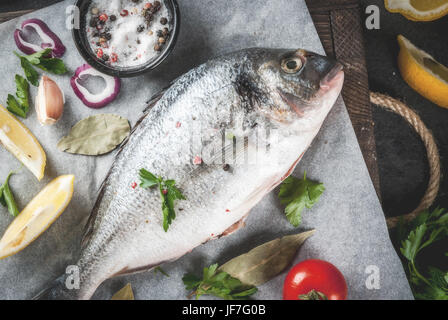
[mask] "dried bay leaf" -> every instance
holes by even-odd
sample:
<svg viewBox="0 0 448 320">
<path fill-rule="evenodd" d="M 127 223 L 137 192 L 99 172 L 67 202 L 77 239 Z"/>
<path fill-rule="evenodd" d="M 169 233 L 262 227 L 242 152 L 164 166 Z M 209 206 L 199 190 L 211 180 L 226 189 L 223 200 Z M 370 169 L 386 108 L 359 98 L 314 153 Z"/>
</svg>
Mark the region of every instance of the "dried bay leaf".
<svg viewBox="0 0 448 320">
<path fill-rule="evenodd" d="M 298 234 L 285 236 L 271 241 L 261 245 L 253 249 L 248 252 L 233 259 L 222 265 L 219 269 L 226 272 L 246 285 L 258 286 L 270 280 L 287 268 L 294 258 L 298 250 L 305 240 L 313 234 L 316 230 L 311 230 Z"/>
<path fill-rule="evenodd" d="M 126 139 L 130 131 L 130 126 L 128 120 L 117 115 L 111 114 L 100 114 L 88 117 L 80 121 L 73 126 L 68 135 L 60 140 L 57 146 L 59 150 L 70 153 L 86 155 L 101 155 L 109 152 L 113 150 Z"/>
<path fill-rule="evenodd" d="M 128 284 L 117 292 L 112 296 L 111 300 L 134 300 L 134 296 L 132 288 L 130 283 L 128 283 Z"/>
</svg>

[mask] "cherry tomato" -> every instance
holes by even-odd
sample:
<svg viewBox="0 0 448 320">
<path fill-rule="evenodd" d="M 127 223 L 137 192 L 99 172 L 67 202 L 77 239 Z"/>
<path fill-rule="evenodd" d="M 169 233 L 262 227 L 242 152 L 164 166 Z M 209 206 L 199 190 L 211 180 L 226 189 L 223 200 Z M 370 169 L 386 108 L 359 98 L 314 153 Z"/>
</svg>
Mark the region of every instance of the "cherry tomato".
<svg viewBox="0 0 448 320">
<path fill-rule="evenodd" d="M 345 300 L 347 297 L 347 286 L 343 275 L 334 265 L 326 261 L 315 259 L 310 259 L 296 264 L 289 272 L 284 281 L 283 296 L 283 300 Z"/>
</svg>

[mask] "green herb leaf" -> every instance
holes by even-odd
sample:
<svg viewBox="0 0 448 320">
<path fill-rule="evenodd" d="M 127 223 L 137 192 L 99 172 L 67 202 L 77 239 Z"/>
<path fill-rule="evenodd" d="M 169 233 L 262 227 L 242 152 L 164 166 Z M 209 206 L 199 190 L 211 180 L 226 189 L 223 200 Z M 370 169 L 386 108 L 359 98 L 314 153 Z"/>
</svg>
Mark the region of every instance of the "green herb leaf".
<svg viewBox="0 0 448 320">
<path fill-rule="evenodd" d="M 423 224 L 419 226 L 414 230 L 410 232 L 408 238 L 402 243 L 402 247 L 400 250 L 403 255 L 410 261 L 414 260 L 417 254 L 420 249 L 423 238 L 424 237 L 427 230 L 427 224 Z"/>
<path fill-rule="evenodd" d="M 21 66 L 24 72 L 27 79 L 32 85 L 37 86 L 39 85 L 39 75 L 33 67 L 31 63 L 28 61 L 26 57 L 20 55 L 15 52 L 13 53 L 20 58 Z"/>
<path fill-rule="evenodd" d="M 187 290 L 192 290 L 199 286 L 201 282 L 201 279 L 198 277 L 192 274 L 186 274 L 182 279 Z"/>
<path fill-rule="evenodd" d="M 162 199 L 162 210 L 164 219 L 163 223 L 163 227 L 166 233 L 167 229 L 168 231 L 169 226 L 175 218 L 176 216 L 174 208 L 174 200 L 185 200 L 185 198 L 180 191 L 175 185 L 175 180 L 167 180 L 163 181 L 159 185 L 160 194 Z"/>
<path fill-rule="evenodd" d="M 423 212 L 409 224 L 409 229 L 407 237 L 402 241 L 400 250 L 404 258 L 407 260 L 408 268 L 407 272 L 414 295 L 417 299 L 442 300 L 448 300 L 448 272 L 429 266 L 424 267 L 423 263 L 418 263 L 418 257 L 420 252 L 425 248 L 441 240 L 447 239 L 448 233 L 448 211 L 438 208 L 431 212 L 427 211 Z M 403 222 L 400 227 L 400 234 L 405 233 L 406 227 Z"/>
<path fill-rule="evenodd" d="M 164 231 L 167 232 L 170 225 L 176 216 L 174 208 L 174 204 L 176 200 L 184 200 L 186 199 L 181 192 L 175 185 L 175 180 L 165 180 L 161 177 L 156 177 L 155 175 L 144 169 L 141 169 L 139 173 L 140 177 L 140 186 L 144 189 L 153 187 L 157 185 L 159 188 L 160 195 L 162 202 L 163 226 Z"/>
<path fill-rule="evenodd" d="M 27 77 L 28 81 L 30 81 L 33 85 L 38 86 L 37 80 L 38 76 L 37 72 L 33 69 L 32 65 L 33 65 L 45 71 L 56 74 L 63 74 L 68 71 L 64 63 L 60 58 L 54 58 L 50 57 L 51 51 L 50 47 L 43 50 L 30 55 L 22 56 L 15 52 L 14 53 L 21 59 L 21 63 Z M 28 73 L 32 73 L 29 78 Z"/>
<path fill-rule="evenodd" d="M 301 246 L 315 231 L 311 230 L 303 233 L 285 236 L 265 243 L 253 249 L 248 252 L 229 261 L 220 267 L 220 270 L 224 271 L 248 285 L 258 286 L 268 281 L 282 272 L 290 265 L 297 253 L 297 251 Z"/>
<path fill-rule="evenodd" d="M 17 100 L 20 105 L 23 109 L 26 114 L 28 113 L 29 109 L 29 85 L 27 80 L 21 76 L 17 74 L 15 76 L 16 90 L 16 94 Z"/>
<path fill-rule="evenodd" d="M 6 207 L 7 205 L 3 195 L 3 186 L 0 186 L 0 204 Z"/>
<path fill-rule="evenodd" d="M 247 298 L 257 292 L 257 288 L 255 287 L 245 285 L 239 280 L 233 277 L 227 273 L 218 269 L 218 264 L 214 264 L 209 267 L 203 269 L 203 277 L 202 279 L 192 274 L 186 274 L 182 279 L 187 290 L 195 290 L 189 295 L 191 296 L 195 295 L 197 300 L 201 296 L 206 294 L 222 298 L 228 300 L 242 299 Z"/>
<path fill-rule="evenodd" d="M 285 179 L 280 188 L 279 195 L 280 202 L 286 206 L 285 211 L 288 221 L 295 227 L 299 226 L 301 222 L 301 214 L 305 207 L 310 208 L 318 201 L 325 189 L 322 183 L 318 183 L 306 179 L 306 171 L 303 179 L 298 179 L 292 176 Z"/>
<path fill-rule="evenodd" d="M 7 109 L 12 113 L 16 115 L 21 117 L 26 118 L 27 115 L 26 114 L 22 107 L 19 104 L 13 95 L 9 94 L 8 93 L 7 102 Z"/>
<path fill-rule="evenodd" d="M 61 59 L 55 58 L 50 58 L 46 59 L 41 59 L 39 64 L 35 65 L 45 71 L 60 75 L 60 74 L 64 74 L 68 71 L 64 63 Z"/>
<path fill-rule="evenodd" d="M 28 60 L 31 64 L 36 65 L 37 65 L 40 63 L 41 59 L 47 57 L 47 58 L 51 56 L 52 49 L 51 48 L 47 48 L 40 51 L 29 55 L 23 56 L 23 57 Z M 20 56 L 17 54 L 16 54 L 16 55 Z"/>
<path fill-rule="evenodd" d="M 166 277 L 170 277 L 168 273 L 163 270 L 160 266 L 159 266 L 155 268 L 154 271 L 155 274 L 159 273 L 163 274 Z"/>
<path fill-rule="evenodd" d="M 9 212 L 15 217 L 19 214 L 19 211 L 17 206 L 13 195 L 10 189 L 9 184 L 10 177 L 15 173 L 11 172 L 10 172 L 2 186 L 0 188 L 0 202 L 3 206 L 7 207 Z"/>
<path fill-rule="evenodd" d="M 97 115 L 88 117 L 80 121 L 73 126 L 68 135 L 60 140 L 57 146 L 60 151 L 77 154 L 88 155 L 100 155 L 105 154 L 113 150 L 126 139 L 130 132 L 130 128 L 128 120 L 117 115 L 109 114 L 99 114 Z"/>
<path fill-rule="evenodd" d="M 144 169 L 141 169 L 140 172 L 140 181 L 141 179 L 140 187 L 145 188 L 150 188 L 160 183 L 159 179 L 154 175 L 148 171 Z"/>
</svg>

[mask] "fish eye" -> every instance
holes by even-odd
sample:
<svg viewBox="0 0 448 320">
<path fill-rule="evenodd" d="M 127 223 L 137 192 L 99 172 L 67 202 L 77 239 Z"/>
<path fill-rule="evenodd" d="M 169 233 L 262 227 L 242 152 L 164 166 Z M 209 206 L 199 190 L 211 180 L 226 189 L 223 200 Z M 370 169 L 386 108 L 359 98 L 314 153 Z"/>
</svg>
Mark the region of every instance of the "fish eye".
<svg viewBox="0 0 448 320">
<path fill-rule="evenodd" d="M 301 59 L 297 57 L 292 57 L 294 58 L 287 58 L 282 61 L 281 66 L 283 71 L 287 73 L 295 73 L 299 71 L 302 67 L 303 64 Z"/>
</svg>

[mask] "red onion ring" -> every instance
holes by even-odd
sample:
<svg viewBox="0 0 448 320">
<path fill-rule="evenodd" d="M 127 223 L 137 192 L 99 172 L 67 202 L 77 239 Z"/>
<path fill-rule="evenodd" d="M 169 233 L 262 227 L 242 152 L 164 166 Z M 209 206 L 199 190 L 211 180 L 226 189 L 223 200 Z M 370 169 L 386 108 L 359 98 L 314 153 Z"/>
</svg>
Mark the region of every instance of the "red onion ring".
<svg viewBox="0 0 448 320">
<path fill-rule="evenodd" d="M 87 64 L 83 64 L 83 65 L 77 68 L 74 75 L 70 81 L 72 87 L 75 93 L 78 97 L 87 106 L 91 108 L 101 108 L 105 106 L 114 100 L 117 96 L 120 90 L 121 86 L 121 82 L 119 78 L 106 75 L 98 71 Z M 106 86 L 102 92 L 97 94 L 93 94 L 88 91 L 85 87 L 79 84 L 79 80 L 85 75 L 98 76 L 103 78 L 106 82 Z"/>
<path fill-rule="evenodd" d="M 18 48 L 24 53 L 29 55 L 37 52 L 42 50 L 46 48 L 52 48 L 52 57 L 61 57 L 64 53 L 66 49 L 62 43 L 59 37 L 51 31 L 47 25 L 42 20 L 38 19 L 28 19 L 22 22 L 21 29 L 14 30 L 14 39 Z M 42 42 L 40 45 L 41 46 L 27 42 L 24 38 L 24 32 L 23 32 L 25 28 L 31 28 L 35 30 L 40 38 Z"/>
</svg>

